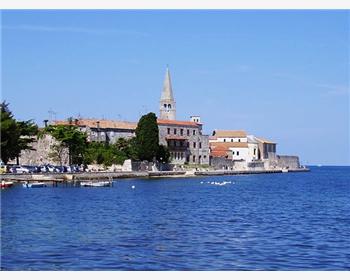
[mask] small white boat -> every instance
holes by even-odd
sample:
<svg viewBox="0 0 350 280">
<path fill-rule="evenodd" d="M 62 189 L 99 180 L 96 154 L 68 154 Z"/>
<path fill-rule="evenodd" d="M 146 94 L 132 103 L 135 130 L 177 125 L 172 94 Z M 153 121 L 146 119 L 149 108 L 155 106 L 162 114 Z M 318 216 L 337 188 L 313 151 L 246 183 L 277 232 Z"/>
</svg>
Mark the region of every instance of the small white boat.
<svg viewBox="0 0 350 280">
<path fill-rule="evenodd" d="M 39 188 L 46 187 L 46 184 L 42 182 L 34 182 L 30 183 L 27 182 L 23 183 L 23 187 L 28 188 Z"/>
<path fill-rule="evenodd" d="M 282 169 L 282 173 L 287 173 L 288 171 L 288 169 L 284 168 Z"/>
<path fill-rule="evenodd" d="M 91 187 L 102 187 L 111 185 L 111 182 L 107 181 L 94 182 L 92 181 L 87 181 L 85 182 L 80 182 L 81 187 L 82 186 Z"/>
</svg>

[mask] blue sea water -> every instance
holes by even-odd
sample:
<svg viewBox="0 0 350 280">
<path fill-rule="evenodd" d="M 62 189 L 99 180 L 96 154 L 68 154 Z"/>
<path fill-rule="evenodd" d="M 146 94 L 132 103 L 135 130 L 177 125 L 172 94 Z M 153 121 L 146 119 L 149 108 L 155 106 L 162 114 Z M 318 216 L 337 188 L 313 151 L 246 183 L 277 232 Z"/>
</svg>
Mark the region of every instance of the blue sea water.
<svg viewBox="0 0 350 280">
<path fill-rule="evenodd" d="M 63 184 L 58 186 L 39 189 L 27 189 L 17 186 L 1 192 L 1 270 L 8 270 L 350 270 L 350 167 L 312 167 L 309 173 L 294 173 L 164 179 L 127 179 L 115 180 L 112 188 L 86 188 Z M 212 182 L 232 181 L 234 183 L 220 186 L 207 183 Z"/>
</svg>

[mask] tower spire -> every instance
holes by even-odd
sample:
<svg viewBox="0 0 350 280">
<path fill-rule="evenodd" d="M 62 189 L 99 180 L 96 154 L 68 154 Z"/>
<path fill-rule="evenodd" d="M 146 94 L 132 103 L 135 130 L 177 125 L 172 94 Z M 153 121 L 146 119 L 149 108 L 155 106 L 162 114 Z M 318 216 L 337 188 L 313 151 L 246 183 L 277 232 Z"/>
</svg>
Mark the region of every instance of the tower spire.
<svg viewBox="0 0 350 280">
<path fill-rule="evenodd" d="M 170 72 L 167 64 L 166 72 L 163 85 L 163 89 L 161 98 L 162 100 L 166 100 L 171 101 L 169 100 L 174 100 L 172 89 L 171 79 L 170 76 Z"/>
<path fill-rule="evenodd" d="M 160 119 L 164 119 L 175 120 L 176 113 L 175 100 L 173 95 L 172 86 L 169 68 L 167 64 L 167 66 L 163 85 L 163 88 L 160 100 Z"/>
</svg>

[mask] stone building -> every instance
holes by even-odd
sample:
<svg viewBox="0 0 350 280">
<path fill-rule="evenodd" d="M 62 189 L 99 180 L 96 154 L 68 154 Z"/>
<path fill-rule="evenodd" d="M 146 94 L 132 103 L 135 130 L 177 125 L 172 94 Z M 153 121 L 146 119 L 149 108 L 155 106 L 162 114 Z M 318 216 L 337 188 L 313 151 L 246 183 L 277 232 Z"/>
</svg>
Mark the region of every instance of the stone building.
<svg viewBox="0 0 350 280">
<path fill-rule="evenodd" d="M 166 145 L 170 151 L 171 159 L 171 163 L 178 164 L 209 164 L 209 136 L 202 134 L 203 125 L 200 121 L 200 116 L 191 116 L 189 121 L 182 121 L 176 120 L 176 104 L 173 93 L 172 88 L 169 69 L 167 68 L 160 101 L 160 112 L 158 120 L 159 134 L 160 144 Z"/>
<path fill-rule="evenodd" d="M 183 164 L 187 163 L 192 164 L 209 164 L 209 137 L 206 135 L 202 135 L 202 124 L 191 121 L 186 121 L 166 120 L 158 119 L 159 135 L 160 143 L 168 147 L 171 157 L 171 163 L 178 164 Z"/>
<path fill-rule="evenodd" d="M 80 131 L 87 133 L 87 140 L 90 141 L 100 142 L 104 142 L 112 144 L 116 142 L 120 138 L 124 138 L 129 139 L 135 136 L 135 131 L 138 123 L 133 122 L 119 121 L 113 120 L 109 120 L 101 119 L 103 120 L 93 119 L 73 119 L 75 120 L 59 121 L 55 121 L 53 125 L 73 125 L 78 127 Z"/>
<path fill-rule="evenodd" d="M 167 67 L 163 87 L 162 94 L 160 100 L 160 113 L 159 117 L 160 119 L 169 120 L 175 120 L 176 118 L 176 103 L 173 94 L 171 81 L 169 69 Z"/>
</svg>

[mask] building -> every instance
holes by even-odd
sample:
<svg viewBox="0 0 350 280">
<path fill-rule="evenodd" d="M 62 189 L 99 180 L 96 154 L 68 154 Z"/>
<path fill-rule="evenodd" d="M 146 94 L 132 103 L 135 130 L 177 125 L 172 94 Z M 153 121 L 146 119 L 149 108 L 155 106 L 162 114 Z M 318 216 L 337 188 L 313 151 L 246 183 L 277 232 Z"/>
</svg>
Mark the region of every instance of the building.
<svg viewBox="0 0 350 280">
<path fill-rule="evenodd" d="M 163 87 L 163 88 L 160 100 L 160 113 L 159 118 L 165 120 L 175 120 L 176 118 L 176 103 L 173 94 L 171 81 L 169 69 L 167 67 Z"/>
<path fill-rule="evenodd" d="M 171 163 L 178 164 L 209 164 L 209 136 L 202 134 L 203 123 L 201 123 L 200 116 L 191 116 L 189 121 L 182 121 L 176 120 L 176 104 L 173 93 L 171 82 L 169 69 L 167 68 L 160 101 L 160 111 L 158 121 L 157 119 L 159 130 L 159 139 L 160 143 L 168 147 L 171 157 Z"/>
<path fill-rule="evenodd" d="M 241 130 L 214 130 L 212 135 L 210 138 L 210 142 L 247 142 L 247 135 L 245 131 Z"/>
<path fill-rule="evenodd" d="M 71 119 L 73 120 L 61 121 L 55 121 L 53 125 L 70 125 L 77 126 L 81 132 L 87 132 L 87 140 L 90 141 L 100 142 L 104 142 L 112 144 L 116 142 L 120 138 L 124 138 L 129 139 L 135 136 L 135 131 L 138 123 L 132 122 L 100 119 Z"/>
<path fill-rule="evenodd" d="M 160 143 L 168 147 L 171 157 L 171 163 L 178 164 L 183 164 L 187 163 L 192 164 L 209 164 L 209 137 L 206 135 L 202 135 L 202 124 L 191 121 L 186 121 L 166 120 L 158 119 L 159 135 Z"/>
<path fill-rule="evenodd" d="M 248 135 L 244 130 L 215 130 L 209 140 L 210 150 L 210 157 L 212 165 L 221 167 L 224 166 L 231 169 L 237 168 L 238 169 L 248 169 L 253 167 L 268 168 L 270 167 L 272 162 L 276 159 L 276 143 L 265 139 L 256 137 L 252 135 Z"/>
</svg>

